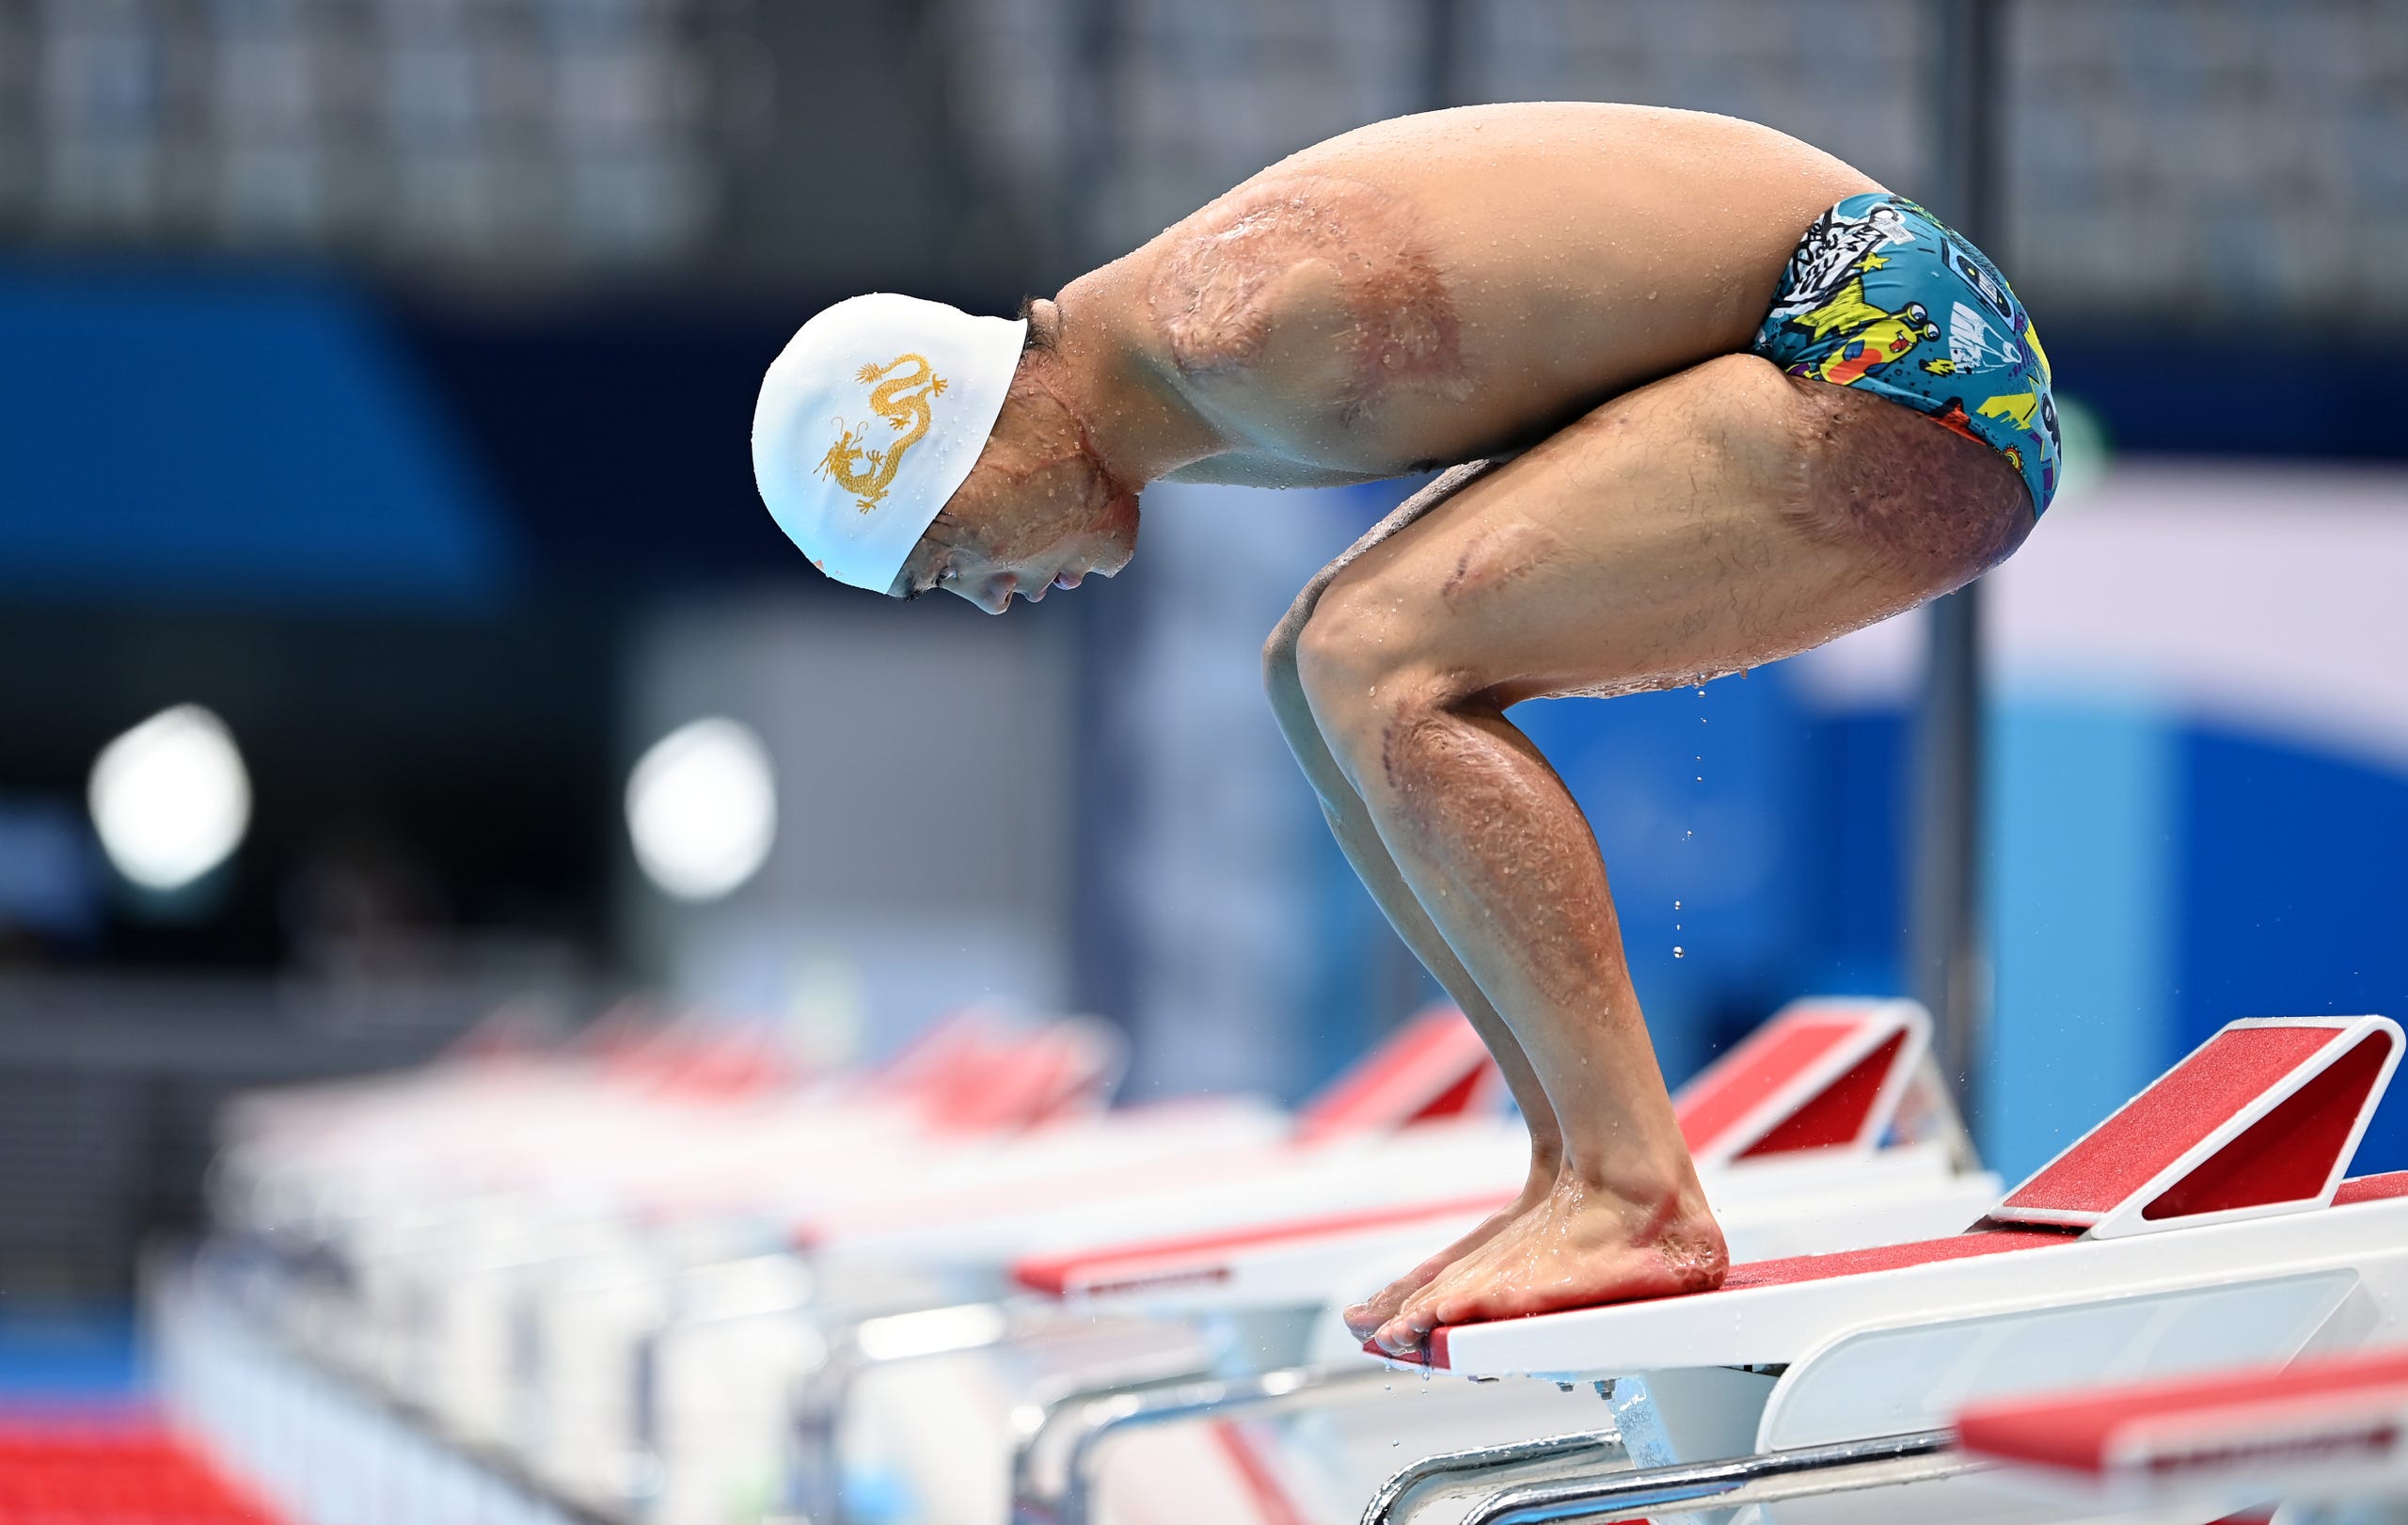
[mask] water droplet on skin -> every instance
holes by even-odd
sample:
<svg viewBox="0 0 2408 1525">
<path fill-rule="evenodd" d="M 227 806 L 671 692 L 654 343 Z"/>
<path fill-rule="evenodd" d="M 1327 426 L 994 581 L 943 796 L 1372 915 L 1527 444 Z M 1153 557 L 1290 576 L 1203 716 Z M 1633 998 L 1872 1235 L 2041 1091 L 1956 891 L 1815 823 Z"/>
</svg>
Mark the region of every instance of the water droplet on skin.
<svg viewBox="0 0 2408 1525">
<path fill-rule="evenodd" d="M 1676 959 L 1680 959 L 1685 958 L 1685 948 L 1677 945 L 1672 947 L 1672 956 Z"/>
</svg>

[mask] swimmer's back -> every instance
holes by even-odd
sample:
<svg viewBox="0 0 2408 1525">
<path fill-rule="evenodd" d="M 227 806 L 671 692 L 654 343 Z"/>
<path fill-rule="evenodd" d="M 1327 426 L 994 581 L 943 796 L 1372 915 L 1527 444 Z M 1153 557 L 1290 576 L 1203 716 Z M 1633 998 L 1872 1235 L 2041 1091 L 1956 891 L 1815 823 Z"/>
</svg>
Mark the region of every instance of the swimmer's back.
<svg viewBox="0 0 2408 1525">
<path fill-rule="evenodd" d="M 1112 308 L 1219 429 L 1231 448 L 1181 474 L 1195 479 L 1297 482 L 1386 475 L 1526 443 L 1618 392 L 1710 357 L 1746 349 L 1772 302 L 1783 267 L 1810 222 L 1842 198 L 1877 184 L 1832 156 L 1762 126 L 1702 113 L 1588 103 L 1480 106 L 1385 121 L 1322 143 L 1267 169 L 1130 255 L 1063 292 L 1065 313 L 1075 323 L 1081 303 Z"/>
</svg>

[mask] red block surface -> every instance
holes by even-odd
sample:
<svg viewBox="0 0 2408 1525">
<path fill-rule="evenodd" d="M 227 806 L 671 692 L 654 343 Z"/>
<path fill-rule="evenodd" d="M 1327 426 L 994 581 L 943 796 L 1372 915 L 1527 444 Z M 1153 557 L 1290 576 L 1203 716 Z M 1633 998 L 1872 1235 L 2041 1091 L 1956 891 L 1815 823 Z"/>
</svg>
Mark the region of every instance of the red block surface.
<svg viewBox="0 0 2408 1525">
<path fill-rule="evenodd" d="M 2337 1191 L 2333 1205 L 2339 1206 L 2359 1202 L 2390 1199 L 2408 1196 L 2408 1171 L 2397 1171 L 2342 1182 Z"/>
<path fill-rule="evenodd" d="M 1846 1018 L 1800 1020 L 1782 1024 L 1759 1038 L 1751 1040 L 1685 1090 L 1678 1100 L 1678 1120 L 1686 1142 L 1693 1152 L 1706 1149 L 1780 1088 L 1858 1030 L 1858 1023 Z"/>
<path fill-rule="evenodd" d="M 1299 1114 L 1299 1136 L 1308 1140 L 1349 1130 L 1400 1126 L 1408 1121 L 1457 1115 L 1476 1098 L 1492 1062 L 1478 1034 L 1459 1010 L 1450 1007 L 1426 1011 L 1305 1104 Z"/>
<path fill-rule="evenodd" d="M 2146 1207 L 2142 1216 L 2157 1220 L 2320 1198 L 2353 1134 L 2358 1117 L 2390 1054 L 2393 1040 L 2387 1032 L 2374 1031 Z"/>
<path fill-rule="evenodd" d="M 1101 1267 L 1137 1276 L 1147 1265 L 1170 1266 L 1199 1263 L 1246 1248 L 1378 1228 L 1461 1212 L 1465 1215 L 1493 1212 L 1513 1199 L 1512 1194 L 1483 1194 L 1448 1200 L 1304 1218 L 1242 1230 L 1141 1242 L 1022 1261 L 1013 1268 L 1014 1279 L 1023 1287 L 1059 1296 L 1067 1293 L 1070 1281 Z"/>
<path fill-rule="evenodd" d="M 2005 1207 L 2103 1215 L 2138 1191 L 2300 1065 L 2342 1035 L 2337 1029 L 2316 1027 L 2242 1027 L 2221 1033 L 2009 1197 Z"/>
<path fill-rule="evenodd" d="M 1743 1159 L 1852 1144 L 1861 1132 L 1907 1040 L 1907 1033 L 1900 1031 L 1737 1156 Z"/>
<path fill-rule="evenodd" d="M 1720 1290 L 1681 1295 L 1711 1297 L 1751 1289 L 1830 1279 L 1996 1254 L 2029 1250 L 2078 1242 L 2075 1231 L 2046 1228 L 1996 1227 L 1940 1239 L 1875 1247 L 1842 1252 L 1746 1263 L 1733 1267 Z M 1443 1367 L 1449 1366 L 1447 1326 L 1434 1330 L 1421 1357 L 1389 1358 Z M 1386 1357 L 1386 1353 L 1367 1344 L 1366 1353 Z"/>
</svg>

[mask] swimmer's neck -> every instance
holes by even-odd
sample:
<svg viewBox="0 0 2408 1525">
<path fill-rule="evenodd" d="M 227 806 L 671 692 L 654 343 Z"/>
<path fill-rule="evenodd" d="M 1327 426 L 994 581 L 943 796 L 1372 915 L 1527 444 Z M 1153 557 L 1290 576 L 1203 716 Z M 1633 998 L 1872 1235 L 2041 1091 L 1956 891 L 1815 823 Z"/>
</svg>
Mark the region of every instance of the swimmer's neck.
<svg viewBox="0 0 2408 1525">
<path fill-rule="evenodd" d="M 1115 267 L 1107 266 L 1070 282 L 1056 298 L 1032 300 L 1027 310 L 1034 342 L 1028 360 L 1029 373 L 1079 419 L 1090 449 L 1115 482 L 1133 491 L 1228 449 L 1228 442 L 1180 389 L 1166 363 L 1158 359 L 1141 303 L 1133 303 L 1117 291 Z"/>
</svg>

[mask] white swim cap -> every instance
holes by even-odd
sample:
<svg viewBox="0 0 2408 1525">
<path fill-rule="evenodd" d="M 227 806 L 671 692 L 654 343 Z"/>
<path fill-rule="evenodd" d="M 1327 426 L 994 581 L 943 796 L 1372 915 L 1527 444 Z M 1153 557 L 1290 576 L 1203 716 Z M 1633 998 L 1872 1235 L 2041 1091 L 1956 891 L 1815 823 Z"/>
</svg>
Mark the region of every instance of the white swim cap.
<svg viewBox="0 0 2408 1525">
<path fill-rule="evenodd" d="M 922 534 L 970 472 L 998 417 L 1021 354 L 1027 326 L 1024 321 L 974 317 L 950 306 L 892 294 L 871 294 L 841 301 L 807 321 L 768 370 L 757 402 L 751 444 L 758 491 L 784 532 L 827 575 L 858 587 L 886 593 Z"/>
</svg>

